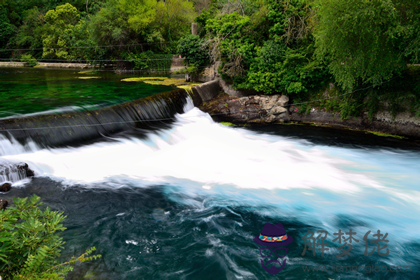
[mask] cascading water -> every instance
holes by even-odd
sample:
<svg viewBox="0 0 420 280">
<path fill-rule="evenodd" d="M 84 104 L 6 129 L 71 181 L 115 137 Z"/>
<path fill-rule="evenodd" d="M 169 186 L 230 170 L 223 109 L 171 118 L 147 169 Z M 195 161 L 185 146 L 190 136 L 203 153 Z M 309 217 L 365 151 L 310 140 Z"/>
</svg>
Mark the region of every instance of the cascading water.
<svg viewBox="0 0 420 280">
<path fill-rule="evenodd" d="M 161 124 L 165 121 L 170 121 L 176 113 L 182 113 L 183 107 L 188 93 L 182 89 L 161 93 L 156 95 L 96 110 L 86 111 L 69 112 L 56 114 L 39 114 L 18 118 L 8 118 L 0 120 L 0 134 L 20 142 L 26 142 L 29 138 L 38 144 L 49 147 L 53 147 L 78 144 L 82 143 L 109 135 L 135 128 L 147 128 L 154 125 L 158 119 Z"/>
<path fill-rule="evenodd" d="M 7 181 L 12 182 L 16 182 L 23 179 L 27 178 L 26 170 L 22 167 L 24 166 L 14 163 L 4 161 L 0 161 L 0 184 Z"/>
<path fill-rule="evenodd" d="M 291 279 L 339 279 L 343 278 L 374 279 L 414 279 L 419 277 L 418 232 L 420 228 L 419 151 L 375 146 L 331 144 L 329 135 L 317 142 L 286 134 L 285 126 L 271 127 L 270 133 L 263 133 L 250 129 L 227 127 L 212 121 L 210 116 L 193 107 L 189 97 L 182 114 L 176 114 L 172 126 L 148 131 L 145 137 L 137 137 L 136 132 L 112 137 L 113 142 L 100 142 L 75 148 L 42 148 L 30 141 L 25 146 L 4 138 L 0 140 L 2 160 L 27 162 L 37 175 L 34 179 L 24 181 L 7 195 L 25 196 L 36 192 L 54 209 L 64 210 L 67 217 L 64 235 L 67 242 L 64 257 L 78 254 L 93 245 L 103 257 L 100 262 L 78 267 L 70 277 L 76 279 L 90 275 L 99 279 L 137 279 L 141 278 L 166 279 L 192 278 L 205 279 L 272 279 L 271 275 L 262 269 L 258 249 L 253 240 L 266 222 L 276 223 L 281 221 L 294 241 L 290 246 L 286 268 L 276 276 Z M 329 249 L 322 258 L 319 251 L 314 257 L 311 251 L 302 257 L 304 243 L 302 237 L 309 231 L 326 230 L 328 234 Z M 377 254 L 365 257 L 363 235 L 368 231 L 387 233 L 389 255 L 382 257 Z M 303 268 L 320 266 L 376 266 L 388 268 L 395 266 L 410 266 L 410 271 L 345 271 L 341 272 L 307 271 Z M 332 235 L 340 230 L 347 232 L 351 229 L 357 233 L 358 243 L 354 243 L 349 257 L 337 258 L 339 244 Z"/>
</svg>

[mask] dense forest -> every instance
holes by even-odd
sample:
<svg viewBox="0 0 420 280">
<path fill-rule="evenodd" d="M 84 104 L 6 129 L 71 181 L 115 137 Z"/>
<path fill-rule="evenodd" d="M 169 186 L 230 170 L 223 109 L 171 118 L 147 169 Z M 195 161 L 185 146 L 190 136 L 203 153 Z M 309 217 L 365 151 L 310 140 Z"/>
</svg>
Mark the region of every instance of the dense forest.
<svg viewBox="0 0 420 280">
<path fill-rule="evenodd" d="M 151 68 L 152 62 L 169 60 L 172 54 L 180 54 L 187 59 L 189 66 L 188 71 L 198 74 L 205 66 L 221 60 L 220 72 L 223 79 L 231 81 L 236 88 L 252 89 L 267 94 L 278 92 L 287 94 L 296 99 L 309 99 L 311 94 L 333 82 L 339 91 L 348 91 L 368 85 L 377 87 L 385 82 L 387 87 L 394 87 L 392 95 L 385 98 L 400 102 L 403 98 L 412 105 L 411 109 L 420 114 L 420 82 L 415 64 L 419 63 L 420 45 L 420 4 L 418 0 L 197 0 L 185 0 L 2 0 L 0 14 L 0 59 L 5 60 L 13 59 L 53 61 L 86 61 L 92 63 L 121 62 L 123 66 L 138 69 Z M 369 95 L 371 110 L 375 110 L 380 98 L 377 91 L 373 90 L 359 95 L 348 96 L 360 104 Z M 322 104 L 328 107 L 347 110 L 347 114 L 353 114 L 358 109 L 338 104 Z M 198 35 L 191 35 L 191 22 L 198 22 Z M 395 94 L 395 88 L 405 86 L 404 95 Z"/>
</svg>

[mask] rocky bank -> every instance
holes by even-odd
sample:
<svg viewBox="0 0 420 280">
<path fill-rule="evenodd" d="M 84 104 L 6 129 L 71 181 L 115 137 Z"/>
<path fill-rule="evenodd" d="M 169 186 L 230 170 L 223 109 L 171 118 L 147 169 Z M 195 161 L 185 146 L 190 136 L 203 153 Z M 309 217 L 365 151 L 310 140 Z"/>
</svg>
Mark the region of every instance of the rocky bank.
<svg viewBox="0 0 420 280">
<path fill-rule="evenodd" d="M 270 96 L 262 95 L 256 95 L 240 97 L 236 97 L 221 93 L 211 100 L 200 105 L 199 108 L 204 111 L 209 113 L 215 121 L 222 122 L 230 122 L 236 124 L 266 124 L 292 122 L 320 125 L 332 127 L 370 131 L 386 134 L 396 135 L 413 139 L 420 140 L 420 119 L 412 116 L 407 112 L 401 112 L 394 117 L 388 112 L 379 112 L 374 115 L 372 119 L 368 118 L 367 112 L 357 117 L 351 117 L 343 121 L 338 113 L 327 112 L 314 107 L 307 113 L 299 113 L 299 105 L 295 106 L 289 104 L 289 98 L 284 95 L 274 95 Z"/>
</svg>

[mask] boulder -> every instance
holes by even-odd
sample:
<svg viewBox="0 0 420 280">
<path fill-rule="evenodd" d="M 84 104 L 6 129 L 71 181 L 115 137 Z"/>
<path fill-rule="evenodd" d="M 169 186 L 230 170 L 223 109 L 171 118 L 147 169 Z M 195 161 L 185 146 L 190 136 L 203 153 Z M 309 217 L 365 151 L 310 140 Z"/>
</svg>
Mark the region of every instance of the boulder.
<svg viewBox="0 0 420 280">
<path fill-rule="evenodd" d="M 2 183 L 4 184 L 0 185 L 0 192 L 6 192 L 10 191 L 11 187 L 11 184 L 9 183 Z"/>
<path fill-rule="evenodd" d="M 19 163 L 17 166 L 17 168 L 21 171 L 23 171 L 26 175 L 27 177 L 31 177 L 35 176 L 34 171 L 30 169 L 29 168 L 28 164 L 26 163 Z"/>
</svg>

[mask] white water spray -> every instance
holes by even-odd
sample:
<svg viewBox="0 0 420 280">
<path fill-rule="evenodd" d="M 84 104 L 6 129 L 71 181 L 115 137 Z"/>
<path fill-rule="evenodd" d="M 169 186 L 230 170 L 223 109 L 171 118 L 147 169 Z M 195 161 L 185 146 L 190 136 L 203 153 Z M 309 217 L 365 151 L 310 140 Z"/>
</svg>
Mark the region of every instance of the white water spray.
<svg viewBox="0 0 420 280">
<path fill-rule="evenodd" d="M 87 187 L 146 186 L 162 184 L 179 187 L 175 190 L 191 195 L 217 196 L 218 203 L 232 203 L 255 206 L 267 205 L 281 209 L 273 215 L 299 216 L 310 224 L 322 223 L 325 228 L 331 226 L 330 218 L 340 214 L 352 215 L 379 226 L 384 221 L 388 221 L 388 230 L 404 227 L 408 234 L 420 230 L 419 223 L 412 223 L 413 216 L 420 213 L 420 191 L 411 183 L 420 177 L 414 169 L 397 161 L 409 161 L 414 166 L 419 165 L 419 159 L 400 152 L 390 155 L 380 151 L 355 150 L 309 145 L 306 141 L 256 133 L 243 129 L 229 127 L 213 122 L 210 116 L 193 107 L 190 99 L 184 114 L 175 116 L 177 120 L 171 129 L 149 132 L 147 139 L 130 138 L 111 143 L 98 143 L 77 148 L 42 149 L 31 143 L 24 147 L 12 141 L 0 138 L 0 150 L 5 160 L 26 162 L 40 176 L 46 176 L 69 185 L 80 183 Z M 392 166 L 383 164 L 387 162 L 395 162 Z"/>
</svg>

